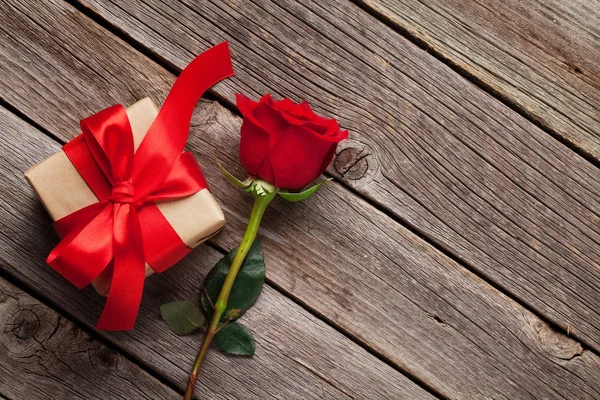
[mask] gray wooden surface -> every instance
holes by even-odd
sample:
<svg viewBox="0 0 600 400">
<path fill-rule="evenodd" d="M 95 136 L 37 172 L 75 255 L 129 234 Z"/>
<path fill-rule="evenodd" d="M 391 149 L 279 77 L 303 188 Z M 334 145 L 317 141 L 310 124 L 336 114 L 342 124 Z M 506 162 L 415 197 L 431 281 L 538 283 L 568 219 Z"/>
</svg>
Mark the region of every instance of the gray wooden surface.
<svg viewBox="0 0 600 400">
<path fill-rule="evenodd" d="M 412 1 L 398 0 L 357 0 L 366 8 L 379 14 L 381 18 L 409 32 L 435 51 L 503 96 L 508 98 L 525 113 L 595 158 L 600 160 L 600 27 L 600 5 L 597 0 L 481 0 L 473 1 L 453 0 L 447 1 L 425 0 Z"/>
<path fill-rule="evenodd" d="M 344 183 L 332 183 L 303 205 L 275 203 L 261 229 L 267 259 L 269 283 L 255 308 L 243 318 L 257 337 L 258 356 L 251 359 L 233 359 L 212 351 L 200 383 L 199 398 L 509 398 L 600 398 L 598 343 L 598 181 L 596 168 L 351 3 L 308 4 L 230 3 L 93 3 L 89 15 L 108 19 L 139 48 L 156 53 L 153 61 L 103 27 L 67 3 L 56 0 L 44 3 L 0 0 L 0 94 L 7 108 L 0 111 L 1 271 L 77 325 L 91 329 L 103 303 L 89 288 L 79 293 L 44 264 L 45 256 L 56 242 L 47 216 L 22 178 L 22 172 L 78 133 L 78 120 L 115 102 L 127 105 L 147 95 L 161 103 L 175 77 L 162 66 L 175 71 L 210 44 L 229 38 L 237 75 L 211 92 L 228 106 L 234 91 L 307 97 L 320 112 L 337 115 L 353 139 L 342 147 L 330 171 Z M 217 102 L 201 102 L 195 114 L 188 147 L 197 155 L 230 223 L 223 233 L 166 273 L 149 279 L 136 331 L 115 334 L 98 332 L 98 339 L 168 384 L 174 391 L 181 391 L 200 336 L 179 337 L 169 332 L 158 316 L 158 306 L 166 301 L 196 297 L 203 276 L 224 250 L 238 243 L 251 202 L 227 183 L 213 165 L 217 150 L 228 168 L 236 170 L 240 120 Z M 0 385 L 0 394 L 14 398 Z M 543 321 L 549 320 L 560 326 L 559 330 Z M 265 22 L 258 27 L 251 19 Z"/>
<path fill-rule="evenodd" d="M 330 172 L 386 210 L 390 216 L 407 224 L 526 305 L 598 351 L 600 347 L 600 271 L 597 265 L 600 253 L 600 183 L 597 168 L 486 93 L 470 83 L 382 23 L 349 2 L 334 2 L 257 1 L 237 2 L 205 1 L 200 2 L 140 0 L 124 3 L 105 0 L 86 0 L 84 4 L 170 63 L 181 68 L 203 48 L 225 37 L 232 42 L 236 76 L 216 86 L 215 93 L 231 101 L 236 90 L 255 95 L 268 92 L 297 99 L 306 98 L 321 112 L 335 116 L 353 133 Z"/>
<path fill-rule="evenodd" d="M 114 398 L 139 399 L 177 399 L 181 396 L 119 353 L 94 339 L 66 318 L 47 306 L 6 281 L 0 277 L 0 360 L 0 389 L 4 398 L 17 399 L 49 399 L 53 398 L 68 399 Z"/>
</svg>

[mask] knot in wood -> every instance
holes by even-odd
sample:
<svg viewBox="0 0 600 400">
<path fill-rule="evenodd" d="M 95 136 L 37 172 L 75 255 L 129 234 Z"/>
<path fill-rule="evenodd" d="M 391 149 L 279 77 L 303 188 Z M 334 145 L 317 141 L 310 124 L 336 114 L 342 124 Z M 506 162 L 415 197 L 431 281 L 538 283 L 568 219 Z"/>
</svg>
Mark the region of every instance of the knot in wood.
<svg viewBox="0 0 600 400">
<path fill-rule="evenodd" d="M 116 367 L 117 361 L 117 357 L 114 352 L 103 346 L 102 346 L 94 350 L 89 350 L 93 352 L 90 358 L 94 365 L 107 369 L 112 369 Z"/>
<path fill-rule="evenodd" d="M 34 312 L 30 310 L 19 310 L 13 315 L 12 322 L 8 326 L 8 330 L 14 334 L 18 339 L 28 339 L 35 336 L 40 328 L 41 323 L 38 315 Z"/>
<path fill-rule="evenodd" d="M 342 150 L 337 156 L 335 160 L 334 165 L 336 172 L 341 175 L 342 178 L 346 178 L 352 180 L 358 180 L 364 178 L 367 172 L 369 167 L 367 158 L 370 154 L 364 149 L 359 149 L 354 147 L 350 147 Z"/>
<path fill-rule="evenodd" d="M 538 321 L 534 327 L 541 345 L 545 351 L 553 356 L 563 360 L 570 360 L 582 354 L 584 350 L 581 344 L 550 326 L 544 322 Z"/>
</svg>

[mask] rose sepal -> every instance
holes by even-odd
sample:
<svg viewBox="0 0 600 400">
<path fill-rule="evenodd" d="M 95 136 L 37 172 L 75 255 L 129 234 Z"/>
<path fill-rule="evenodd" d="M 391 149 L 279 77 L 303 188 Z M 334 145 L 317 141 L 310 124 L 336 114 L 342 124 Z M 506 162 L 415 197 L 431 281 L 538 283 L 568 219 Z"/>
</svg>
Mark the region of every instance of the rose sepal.
<svg viewBox="0 0 600 400">
<path fill-rule="evenodd" d="M 325 183 L 332 180 L 334 178 L 328 178 L 305 190 L 301 192 L 290 192 L 282 190 L 278 191 L 279 196 L 288 201 L 293 202 L 297 202 L 305 200 L 313 194 Z"/>
<path fill-rule="evenodd" d="M 216 158 L 216 162 L 219 168 L 225 177 L 236 186 L 237 186 L 245 190 L 247 190 L 250 186 L 252 182 L 251 180 L 247 179 L 247 180 L 243 182 L 238 179 L 234 176 L 222 166 L 218 158 Z"/>
<path fill-rule="evenodd" d="M 279 189 L 275 187 L 272 183 L 253 177 L 249 177 L 244 183 L 248 183 L 248 186 L 244 189 L 249 193 L 256 197 L 274 196 L 275 193 L 279 191 Z"/>
</svg>

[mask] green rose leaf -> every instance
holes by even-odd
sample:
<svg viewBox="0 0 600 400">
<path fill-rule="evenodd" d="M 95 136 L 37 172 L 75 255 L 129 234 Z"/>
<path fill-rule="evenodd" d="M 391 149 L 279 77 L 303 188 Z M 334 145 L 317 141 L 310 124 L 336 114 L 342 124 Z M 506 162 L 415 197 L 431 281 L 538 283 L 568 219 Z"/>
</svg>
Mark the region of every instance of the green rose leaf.
<svg viewBox="0 0 600 400">
<path fill-rule="evenodd" d="M 191 333 L 203 326 L 204 322 L 204 317 L 200 308 L 190 301 L 178 301 L 164 304 L 160 308 L 161 316 L 167 323 L 174 332 L 180 335 L 186 335 Z"/>
<path fill-rule="evenodd" d="M 291 202 L 298 202 L 304 200 L 309 197 L 321 187 L 325 183 L 333 179 L 332 178 L 328 178 L 313 186 L 301 192 L 296 193 L 290 192 L 279 191 L 279 195 L 284 199 Z"/>
<path fill-rule="evenodd" d="M 230 322 L 223 326 L 217 333 L 214 338 L 216 344 L 220 350 L 226 353 L 236 355 L 251 356 L 255 354 L 255 344 L 253 336 L 249 329 L 237 322 Z"/>
<path fill-rule="evenodd" d="M 222 320 L 234 320 L 240 317 L 254 304 L 260 293 L 265 279 L 265 266 L 260 241 L 256 240 L 252 245 L 240 269 L 233 286 L 228 300 L 227 309 L 223 315 Z M 213 313 L 213 306 L 217 299 L 237 250 L 237 248 L 226 254 L 221 260 L 220 259 L 207 275 L 204 284 L 204 290 L 201 296 L 202 307 L 210 317 Z"/>
</svg>

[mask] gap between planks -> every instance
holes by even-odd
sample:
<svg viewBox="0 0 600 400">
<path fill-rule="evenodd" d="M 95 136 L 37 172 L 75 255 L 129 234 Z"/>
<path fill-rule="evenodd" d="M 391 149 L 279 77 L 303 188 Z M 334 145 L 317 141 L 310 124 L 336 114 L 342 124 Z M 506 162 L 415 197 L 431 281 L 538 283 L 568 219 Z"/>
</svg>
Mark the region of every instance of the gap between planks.
<svg viewBox="0 0 600 400">
<path fill-rule="evenodd" d="M 600 168 L 600 161 L 584 150 L 572 144 L 538 119 L 524 108 L 515 103 L 493 87 L 450 60 L 426 42 L 413 35 L 401 26 L 368 5 L 362 0 L 350 0 L 350 2 L 371 15 L 399 34 L 449 67 L 464 78 L 503 103 L 512 110 L 520 114 L 562 144 L 596 167 Z M 577 334 L 569 331 L 568 327 L 564 328 L 547 316 L 530 306 L 526 301 L 504 285 L 495 281 L 473 266 L 466 260 L 439 243 L 425 231 L 399 215 L 383 204 L 356 189 L 344 179 L 326 171 L 325 176 L 333 178 L 352 193 L 410 231 L 446 256 L 459 264 L 494 288 L 503 293 L 556 330 L 580 341 L 584 349 L 591 351 L 595 354 L 600 355 L 600 353 L 586 344 Z M 77 0 L 64 0 L 102 27 L 121 39 L 133 48 L 176 76 L 181 73 L 181 68 L 137 40 L 124 30 L 120 28 L 92 9 Z M 367 350 L 372 351 L 359 339 L 340 327 L 333 321 L 322 315 L 288 293 L 281 287 L 274 285 L 281 292 L 347 336 Z M 228 99 L 218 93 L 212 88 L 204 94 L 206 98 L 216 101 L 237 116 L 242 116 L 236 106 Z M 393 365 L 383 355 L 379 355 L 384 362 Z M 225 250 L 216 247 L 221 253 Z M 49 131 L 48 136 L 55 138 Z"/>
</svg>

